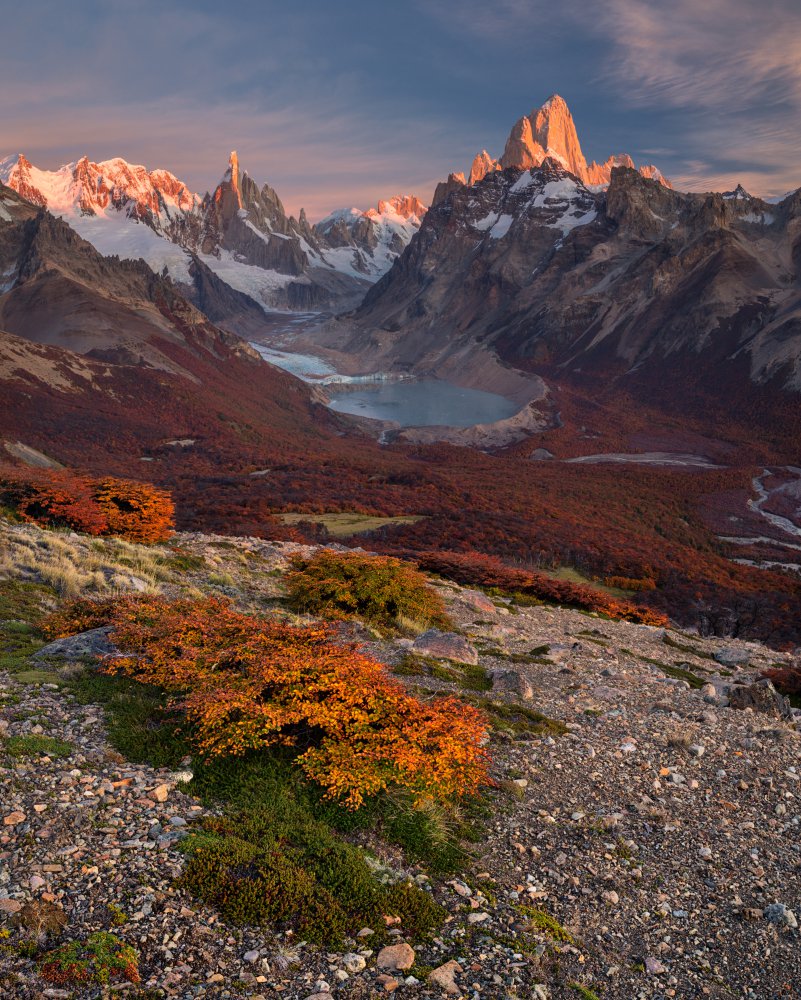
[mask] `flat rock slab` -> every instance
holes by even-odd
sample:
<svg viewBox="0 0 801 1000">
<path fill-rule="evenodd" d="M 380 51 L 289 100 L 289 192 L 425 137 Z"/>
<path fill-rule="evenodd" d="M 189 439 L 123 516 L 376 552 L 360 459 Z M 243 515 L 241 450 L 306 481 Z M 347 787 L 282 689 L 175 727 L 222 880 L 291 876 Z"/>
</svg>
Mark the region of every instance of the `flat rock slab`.
<svg viewBox="0 0 801 1000">
<path fill-rule="evenodd" d="M 110 642 L 109 637 L 112 628 L 108 626 L 94 629 L 72 636 L 56 640 L 38 650 L 34 659 L 41 660 L 61 659 L 67 661 L 72 661 L 86 659 L 94 659 L 107 655 L 119 654 L 119 650 Z"/>
<path fill-rule="evenodd" d="M 417 637 L 411 648 L 412 652 L 424 656 L 472 665 L 478 665 L 478 652 L 464 637 L 454 633 L 445 632 L 435 629 L 430 629 Z"/>
</svg>

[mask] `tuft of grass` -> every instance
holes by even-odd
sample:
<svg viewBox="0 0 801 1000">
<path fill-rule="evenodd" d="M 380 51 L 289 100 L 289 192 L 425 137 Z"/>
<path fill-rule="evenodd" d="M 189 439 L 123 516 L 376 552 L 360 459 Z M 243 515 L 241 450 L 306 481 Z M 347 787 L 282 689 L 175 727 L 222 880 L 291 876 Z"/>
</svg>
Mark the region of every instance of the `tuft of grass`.
<svg viewBox="0 0 801 1000">
<path fill-rule="evenodd" d="M 46 683 L 59 684 L 64 683 L 63 679 L 56 673 L 51 671 L 36 669 L 23 669 L 15 672 L 14 678 L 17 682 L 25 684 L 41 684 Z"/>
<path fill-rule="evenodd" d="M 636 653 L 622 646 L 620 652 L 633 657 L 656 667 L 668 676 L 687 681 L 691 688 L 698 689 L 704 685 L 705 681 L 689 670 L 681 666 L 672 666 L 654 658 Z"/>
<path fill-rule="evenodd" d="M 46 756 L 56 759 L 61 759 L 67 757 L 74 751 L 70 743 L 44 735 L 30 734 L 9 737 L 0 745 L 5 753 L 16 759 Z"/>
<path fill-rule="evenodd" d="M 584 1000 L 601 1000 L 596 993 L 584 985 L 577 982 L 572 982 L 567 985 Z"/>
<path fill-rule="evenodd" d="M 663 643 L 671 648 L 676 649 L 682 652 L 687 653 L 706 660 L 714 660 L 714 657 L 709 653 L 693 645 L 680 643 L 665 632 L 662 639 Z"/>
</svg>

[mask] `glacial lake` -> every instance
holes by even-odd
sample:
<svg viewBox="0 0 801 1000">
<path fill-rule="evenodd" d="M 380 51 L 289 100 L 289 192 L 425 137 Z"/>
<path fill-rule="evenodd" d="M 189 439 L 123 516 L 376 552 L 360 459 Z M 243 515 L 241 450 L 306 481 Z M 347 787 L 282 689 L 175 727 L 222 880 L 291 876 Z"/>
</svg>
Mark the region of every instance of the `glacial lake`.
<svg viewBox="0 0 801 1000">
<path fill-rule="evenodd" d="M 381 381 L 381 373 L 370 376 L 340 376 L 329 362 L 311 355 L 290 352 L 270 346 L 253 343 L 254 347 L 267 362 L 290 372 L 303 380 L 323 386 L 330 399 L 330 408 L 336 412 L 397 423 L 401 426 L 445 426 L 462 428 L 496 421 L 510 417 L 519 410 L 519 406 L 499 395 L 481 390 L 464 388 L 444 380 L 429 379 L 421 380 Z"/>
<path fill-rule="evenodd" d="M 446 381 L 430 380 L 390 382 L 366 386 L 337 393 L 332 385 L 326 385 L 326 391 L 331 399 L 330 408 L 336 412 L 395 422 L 402 426 L 436 426 L 465 427 L 497 421 L 514 415 L 520 407 L 500 395 L 484 391 L 460 387 Z"/>
</svg>

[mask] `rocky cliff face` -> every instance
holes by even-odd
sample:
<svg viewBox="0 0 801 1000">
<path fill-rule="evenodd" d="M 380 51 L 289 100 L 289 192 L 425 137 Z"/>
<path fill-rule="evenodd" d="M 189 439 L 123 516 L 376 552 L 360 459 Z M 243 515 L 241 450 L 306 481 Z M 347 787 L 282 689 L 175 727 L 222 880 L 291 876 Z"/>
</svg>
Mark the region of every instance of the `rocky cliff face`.
<svg viewBox="0 0 801 1000">
<path fill-rule="evenodd" d="M 801 391 L 801 191 L 774 206 L 744 193 L 701 195 L 680 194 L 626 166 L 613 167 L 608 190 L 592 190 L 555 158 L 549 157 L 526 171 L 513 167 L 490 173 L 473 186 L 458 185 L 428 212 L 420 231 L 389 274 L 368 293 L 345 342 L 369 364 L 435 371 L 450 356 L 491 354 L 518 367 L 629 371 L 633 380 L 683 355 L 698 359 L 711 381 L 725 364 L 761 383 L 775 378 L 779 385 Z"/>
<path fill-rule="evenodd" d="M 171 357 L 171 346 L 220 358 L 235 354 L 257 358 L 246 343 L 212 325 L 206 316 L 179 295 L 173 284 L 153 272 L 143 261 L 123 261 L 102 256 L 62 220 L 28 205 L 28 211 L 0 222 L 0 329 L 40 344 L 53 346 L 113 363 L 140 365 L 185 375 Z M 8 204 L 7 189 L 0 185 L 0 205 Z"/>
</svg>

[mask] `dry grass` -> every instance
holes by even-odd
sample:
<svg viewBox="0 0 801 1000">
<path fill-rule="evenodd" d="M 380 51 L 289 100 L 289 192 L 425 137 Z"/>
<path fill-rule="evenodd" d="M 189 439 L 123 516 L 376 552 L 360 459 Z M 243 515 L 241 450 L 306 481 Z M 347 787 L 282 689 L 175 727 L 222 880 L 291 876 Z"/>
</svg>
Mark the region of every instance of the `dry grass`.
<svg viewBox="0 0 801 1000">
<path fill-rule="evenodd" d="M 71 598 L 83 595 L 132 591 L 153 592 L 160 590 L 159 584 L 171 576 L 165 558 L 148 547 L 115 539 L 97 540 L 62 531 L 46 531 L 27 525 L 6 525 L 3 534 L 3 544 L 0 553 L 0 577 L 41 583 L 51 586 L 63 597 Z"/>
</svg>

